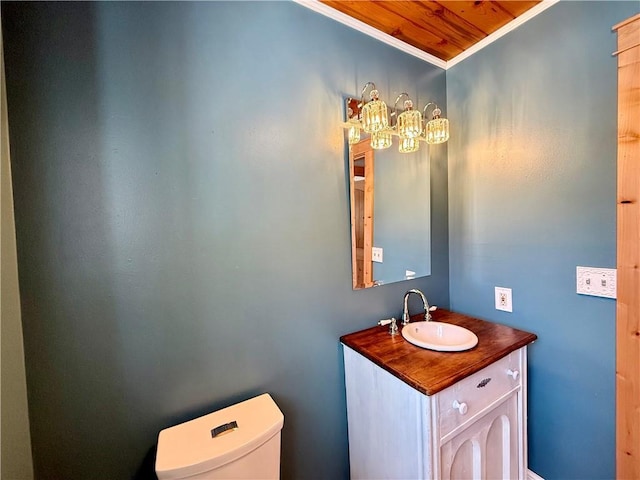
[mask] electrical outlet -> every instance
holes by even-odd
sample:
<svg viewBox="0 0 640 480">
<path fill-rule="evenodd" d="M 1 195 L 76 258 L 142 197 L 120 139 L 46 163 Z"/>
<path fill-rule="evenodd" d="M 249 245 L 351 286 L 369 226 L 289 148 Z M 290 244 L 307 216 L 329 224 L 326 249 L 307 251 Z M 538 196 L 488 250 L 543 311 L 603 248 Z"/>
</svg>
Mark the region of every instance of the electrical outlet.
<svg viewBox="0 0 640 480">
<path fill-rule="evenodd" d="M 383 248 L 381 247 L 372 247 L 372 261 L 375 262 L 379 263 L 383 263 Z"/>
<path fill-rule="evenodd" d="M 512 291 L 510 288 L 502 287 L 495 287 L 495 309 L 508 312 L 512 312 Z"/>
</svg>

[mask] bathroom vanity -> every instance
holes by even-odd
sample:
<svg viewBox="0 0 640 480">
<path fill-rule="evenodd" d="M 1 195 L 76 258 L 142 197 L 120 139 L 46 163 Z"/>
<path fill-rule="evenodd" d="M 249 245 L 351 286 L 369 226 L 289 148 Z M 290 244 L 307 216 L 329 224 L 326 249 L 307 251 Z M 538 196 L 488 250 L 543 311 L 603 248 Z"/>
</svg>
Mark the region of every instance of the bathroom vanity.
<svg viewBox="0 0 640 480">
<path fill-rule="evenodd" d="M 537 338 L 534 334 L 444 310 L 438 310 L 432 313 L 434 321 L 450 323 L 469 329 L 478 336 L 478 344 L 471 350 L 460 352 L 440 352 L 419 348 L 406 341 L 400 334 L 390 336 L 388 327 L 377 326 L 341 337 L 344 353 L 351 478 L 444 479 L 480 478 L 495 479 L 523 479 L 527 476 L 526 417 L 526 346 Z"/>
</svg>

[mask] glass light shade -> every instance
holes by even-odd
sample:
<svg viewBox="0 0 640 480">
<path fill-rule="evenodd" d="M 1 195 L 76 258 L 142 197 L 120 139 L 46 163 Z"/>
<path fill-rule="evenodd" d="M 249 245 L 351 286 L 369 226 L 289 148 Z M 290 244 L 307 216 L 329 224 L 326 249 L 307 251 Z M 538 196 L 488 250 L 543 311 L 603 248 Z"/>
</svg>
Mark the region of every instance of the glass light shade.
<svg viewBox="0 0 640 480">
<path fill-rule="evenodd" d="M 378 132 L 384 129 L 388 126 L 388 109 L 384 101 L 378 99 L 378 90 L 371 90 L 371 96 L 372 100 L 363 106 L 361 114 L 363 130 L 368 133 Z"/>
<path fill-rule="evenodd" d="M 411 138 L 418 137 L 422 131 L 422 116 L 420 112 L 412 109 L 412 101 L 406 101 L 405 106 L 406 110 L 399 115 L 397 121 L 397 125 L 398 133 L 401 138 Z"/>
<path fill-rule="evenodd" d="M 371 148 L 378 150 L 389 148 L 392 144 L 392 136 L 391 131 L 387 130 L 380 131 L 371 133 Z"/>
<path fill-rule="evenodd" d="M 446 142 L 449 138 L 449 120 L 442 118 L 434 118 L 427 123 L 426 128 L 425 134 L 427 143 L 432 144 L 438 144 Z"/>
<path fill-rule="evenodd" d="M 401 138 L 399 145 L 399 153 L 410 153 L 415 152 L 419 150 L 419 142 L 418 138 L 412 137 L 405 138 Z"/>
<path fill-rule="evenodd" d="M 352 126 L 349 128 L 348 135 L 348 144 L 350 145 L 357 144 L 360 140 L 361 136 L 360 132 L 360 128 L 356 126 Z"/>
</svg>

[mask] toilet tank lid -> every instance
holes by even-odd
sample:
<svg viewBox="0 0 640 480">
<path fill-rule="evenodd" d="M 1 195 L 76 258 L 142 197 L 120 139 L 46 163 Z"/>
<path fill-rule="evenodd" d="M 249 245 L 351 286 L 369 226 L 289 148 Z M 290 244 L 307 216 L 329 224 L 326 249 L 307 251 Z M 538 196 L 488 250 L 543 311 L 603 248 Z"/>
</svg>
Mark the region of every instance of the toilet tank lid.
<svg viewBox="0 0 640 480">
<path fill-rule="evenodd" d="M 165 479 L 182 478 L 218 468 L 251 452 L 279 433 L 283 426 L 284 416 L 268 393 L 261 395 L 184 423 L 162 430 L 159 435 L 155 469 L 159 477 Z"/>
</svg>

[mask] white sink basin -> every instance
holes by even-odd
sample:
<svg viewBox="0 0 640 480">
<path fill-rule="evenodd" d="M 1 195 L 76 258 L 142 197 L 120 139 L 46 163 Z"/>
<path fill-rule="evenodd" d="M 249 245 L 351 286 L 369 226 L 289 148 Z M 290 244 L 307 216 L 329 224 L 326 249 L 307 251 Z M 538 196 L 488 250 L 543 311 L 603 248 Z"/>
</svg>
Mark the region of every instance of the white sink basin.
<svg viewBox="0 0 640 480">
<path fill-rule="evenodd" d="M 402 336 L 409 342 L 417 346 L 431 350 L 452 352 L 468 350 L 477 345 L 478 339 L 476 335 L 468 329 L 455 325 L 441 322 L 429 321 L 419 321 L 410 323 L 402 328 Z"/>
</svg>

